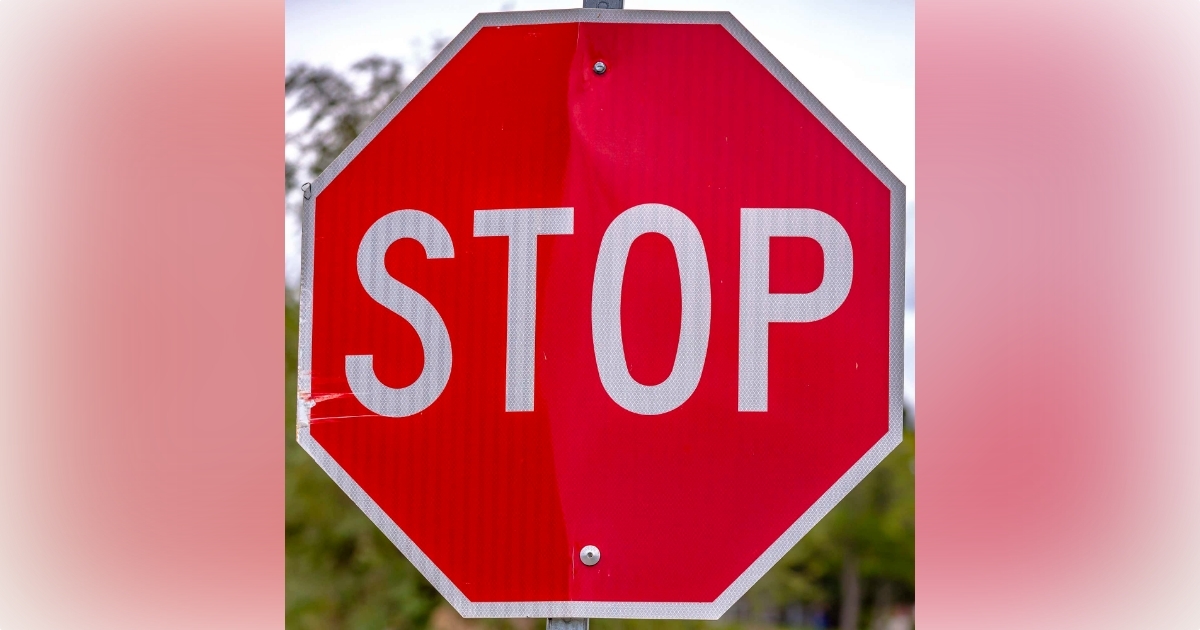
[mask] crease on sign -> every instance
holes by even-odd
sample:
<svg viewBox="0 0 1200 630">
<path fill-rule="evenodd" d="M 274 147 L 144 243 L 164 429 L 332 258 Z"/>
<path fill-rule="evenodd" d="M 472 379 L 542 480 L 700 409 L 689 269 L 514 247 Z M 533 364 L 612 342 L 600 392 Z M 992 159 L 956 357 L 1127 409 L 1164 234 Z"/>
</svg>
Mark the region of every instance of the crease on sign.
<svg viewBox="0 0 1200 630">
<path fill-rule="evenodd" d="M 595 74 L 592 70 L 594 62 L 604 60 L 611 66 L 615 50 L 602 39 L 598 43 L 593 24 L 576 24 L 576 43 L 569 69 L 567 104 L 568 108 L 570 155 L 574 158 L 576 150 L 582 150 L 585 163 L 568 164 L 568 175 L 573 167 L 590 177 L 615 176 L 615 170 L 629 161 L 625 154 L 629 146 L 614 143 L 611 135 L 605 136 L 614 120 L 615 111 L 611 102 L 611 90 L 602 89 L 613 81 L 613 73 Z"/>
<path fill-rule="evenodd" d="M 574 538 L 567 517 L 567 511 L 559 481 L 562 477 L 562 459 L 571 457 L 569 453 L 560 453 L 555 435 L 556 409 L 550 408 L 546 413 L 548 443 L 554 472 L 552 483 L 558 512 L 559 525 L 565 545 L 566 570 L 563 574 L 561 590 L 565 600 L 573 600 L 576 575 L 575 554 L 580 545 Z M 563 117 L 568 123 L 568 132 L 566 136 L 566 159 L 561 174 L 559 195 L 564 201 L 568 199 L 568 192 L 572 187 L 572 166 L 576 148 L 581 145 L 586 145 L 586 140 L 578 142 L 579 131 L 575 113 L 573 91 L 581 63 L 586 63 L 585 55 L 586 49 L 581 24 L 575 26 L 575 46 L 566 69 L 567 76 L 562 84 L 564 88 L 562 97 Z M 535 342 L 540 336 L 542 326 L 549 326 L 549 319 L 543 318 L 538 324 L 538 329 L 535 333 Z M 547 290 L 548 282 L 538 281 L 538 294 Z M 543 264 L 549 265 L 548 258 L 542 258 Z M 543 405 L 547 404 L 545 400 L 538 399 Z M 544 348 L 543 358 L 548 361 Z M 537 299 L 542 302 L 540 294 Z M 543 374 L 544 370 L 537 373 Z"/>
<path fill-rule="evenodd" d="M 566 137 L 566 158 L 562 174 L 562 193 L 564 202 L 574 197 L 571 193 L 586 189 L 587 182 L 603 190 L 603 174 L 595 171 L 592 163 L 597 161 L 593 155 L 596 149 L 583 122 L 583 110 L 590 105 L 589 93 L 595 76 L 590 69 L 592 65 L 584 24 L 576 23 L 575 46 L 567 67 L 566 90 L 563 101 L 564 115 L 568 125 Z M 564 550 L 569 561 L 563 600 L 572 601 L 580 598 L 577 570 L 575 555 L 585 543 L 579 540 L 578 526 L 580 509 L 576 498 L 563 495 L 560 483 L 564 478 L 564 470 L 575 456 L 564 437 L 556 435 L 556 425 L 571 422 L 570 417 L 556 417 L 557 409 L 549 409 L 550 445 L 555 472 L 553 482 L 558 501 L 562 530 L 568 548 Z"/>
</svg>

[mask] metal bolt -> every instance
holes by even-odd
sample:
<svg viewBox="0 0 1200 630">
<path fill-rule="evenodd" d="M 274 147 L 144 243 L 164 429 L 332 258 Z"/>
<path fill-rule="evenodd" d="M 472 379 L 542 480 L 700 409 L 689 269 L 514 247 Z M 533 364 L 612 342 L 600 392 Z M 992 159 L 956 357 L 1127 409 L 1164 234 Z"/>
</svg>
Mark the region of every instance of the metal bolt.
<svg viewBox="0 0 1200 630">
<path fill-rule="evenodd" d="M 588 545 L 581 549 L 580 554 L 580 559 L 585 565 L 590 566 L 597 564 L 600 560 L 600 551 L 596 546 Z"/>
<path fill-rule="evenodd" d="M 596 61 L 593 67 L 594 72 L 598 75 L 602 75 L 606 72 L 607 68 L 605 62 L 601 61 Z"/>
</svg>

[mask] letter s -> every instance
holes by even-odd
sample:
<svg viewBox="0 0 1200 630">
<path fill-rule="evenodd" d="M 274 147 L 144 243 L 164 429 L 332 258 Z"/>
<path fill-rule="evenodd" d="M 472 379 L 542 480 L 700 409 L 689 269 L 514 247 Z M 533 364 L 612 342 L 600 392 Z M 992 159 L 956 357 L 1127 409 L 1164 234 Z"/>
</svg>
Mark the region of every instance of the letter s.
<svg viewBox="0 0 1200 630">
<path fill-rule="evenodd" d="M 371 411 L 382 416 L 405 417 L 421 412 L 432 404 L 444 390 L 451 372 L 452 352 L 448 332 L 443 319 L 428 300 L 387 273 L 384 263 L 385 254 L 391 245 L 401 239 L 410 238 L 420 242 L 429 259 L 454 258 L 452 240 L 443 225 L 429 214 L 416 210 L 398 210 L 381 217 L 368 230 L 361 241 L 357 256 L 357 271 L 362 286 L 375 301 L 407 320 L 419 335 L 424 354 L 424 366 L 418 378 L 406 388 L 392 388 L 379 381 L 373 368 L 373 355 L 346 355 L 345 370 L 350 388 L 358 400 Z"/>
</svg>

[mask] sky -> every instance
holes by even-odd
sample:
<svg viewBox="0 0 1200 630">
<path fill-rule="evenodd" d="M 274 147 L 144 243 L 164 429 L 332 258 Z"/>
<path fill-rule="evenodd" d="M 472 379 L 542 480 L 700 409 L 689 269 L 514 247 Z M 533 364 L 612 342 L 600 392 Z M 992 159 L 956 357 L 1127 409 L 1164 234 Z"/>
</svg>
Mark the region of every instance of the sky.
<svg viewBox="0 0 1200 630">
<path fill-rule="evenodd" d="M 773 54 L 906 185 L 908 194 L 908 254 L 906 263 L 905 398 L 915 403 L 915 229 L 915 45 L 913 0 L 762 0 L 730 2 L 726 0 L 626 0 L 626 9 L 663 10 L 728 10 Z M 454 36 L 478 13 L 505 10 L 540 10 L 582 7 L 553 0 L 472 0 L 415 2 L 410 0 L 286 0 L 286 64 L 304 63 L 344 70 L 358 60 L 375 53 L 404 60 L 408 79 L 416 75 L 427 61 L 433 41 Z M 285 275 L 293 287 L 298 274 L 298 226 L 289 214 L 285 224 L 287 238 Z"/>
</svg>

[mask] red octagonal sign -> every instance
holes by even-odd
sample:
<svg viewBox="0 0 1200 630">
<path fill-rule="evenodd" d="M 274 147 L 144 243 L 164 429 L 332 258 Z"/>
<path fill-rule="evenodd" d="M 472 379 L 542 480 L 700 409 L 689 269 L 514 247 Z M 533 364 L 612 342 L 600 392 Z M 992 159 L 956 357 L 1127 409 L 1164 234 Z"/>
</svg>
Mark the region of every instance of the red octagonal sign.
<svg viewBox="0 0 1200 630">
<path fill-rule="evenodd" d="M 901 183 L 729 14 L 583 10 L 480 15 L 313 185 L 304 209 L 298 439 L 305 449 L 463 616 L 717 618 L 901 440 L 904 189 Z"/>
</svg>

